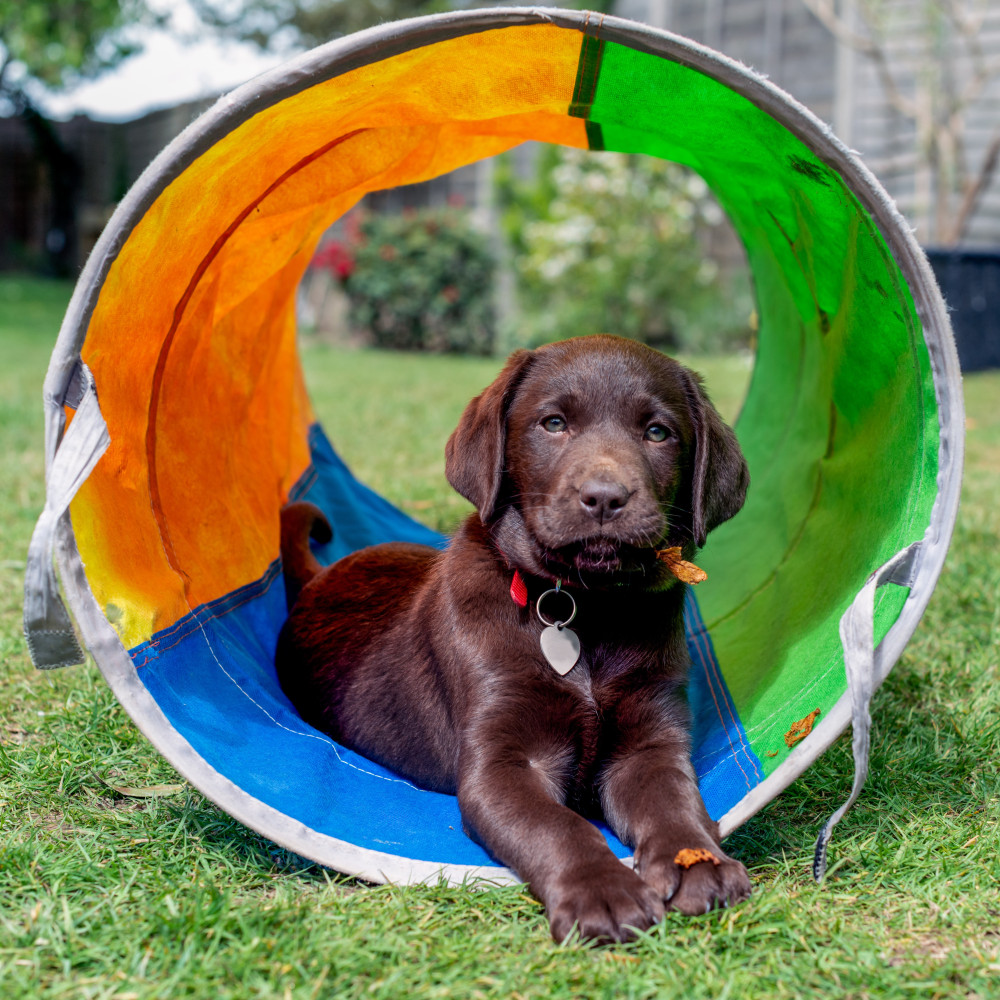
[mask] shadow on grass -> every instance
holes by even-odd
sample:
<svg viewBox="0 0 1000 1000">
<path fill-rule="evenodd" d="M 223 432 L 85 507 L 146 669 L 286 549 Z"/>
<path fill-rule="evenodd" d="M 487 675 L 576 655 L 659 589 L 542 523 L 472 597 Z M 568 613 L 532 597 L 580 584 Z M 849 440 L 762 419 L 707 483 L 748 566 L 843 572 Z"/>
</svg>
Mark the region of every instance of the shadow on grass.
<svg viewBox="0 0 1000 1000">
<path fill-rule="evenodd" d="M 325 867 L 282 847 L 245 826 L 199 794 L 192 792 L 186 799 L 169 805 L 168 812 L 174 822 L 188 834 L 196 838 L 207 854 L 216 859 L 223 859 L 235 875 L 238 869 L 268 876 L 295 877 L 309 883 L 324 884 L 334 883 L 337 888 L 346 892 L 370 883 Z"/>
</svg>

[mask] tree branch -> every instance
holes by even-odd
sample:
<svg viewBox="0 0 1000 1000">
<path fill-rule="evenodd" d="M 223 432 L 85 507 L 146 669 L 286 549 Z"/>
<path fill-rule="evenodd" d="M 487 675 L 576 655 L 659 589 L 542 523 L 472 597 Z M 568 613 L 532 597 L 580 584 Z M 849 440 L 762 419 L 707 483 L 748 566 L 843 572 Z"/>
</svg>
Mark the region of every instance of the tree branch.
<svg viewBox="0 0 1000 1000">
<path fill-rule="evenodd" d="M 980 197 L 989 185 L 995 172 L 1000 156 L 1000 129 L 994 136 L 985 156 L 977 177 L 966 185 L 962 200 L 955 217 L 954 223 L 946 235 L 945 242 L 949 245 L 954 245 L 963 237 Z"/>
<path fill-rule="evenodd" d="M 853 30 L 835 11 L 833 0 L 801 0 L 804 4 L 831 33 L 839 41 L 872 60 L 890 104 L 905 117 L 916 119 L 920 116 L 917 103 L 908 98 L 901 92 L 891 71 L 884 46 L 876 39 L 874 30 L 866 14 L 861 13 L 869 34 L 863 35 Z"/>
<path fill-rule="evenodd" d="M 5 87 L 4 78 L 10 66 L 13 62 L 12 56 L 7 48 L 0 41 L 0 51 L 2 51 L 2 58 L 0 58 L 0 93 L 2 93 Z"/>
</svg>

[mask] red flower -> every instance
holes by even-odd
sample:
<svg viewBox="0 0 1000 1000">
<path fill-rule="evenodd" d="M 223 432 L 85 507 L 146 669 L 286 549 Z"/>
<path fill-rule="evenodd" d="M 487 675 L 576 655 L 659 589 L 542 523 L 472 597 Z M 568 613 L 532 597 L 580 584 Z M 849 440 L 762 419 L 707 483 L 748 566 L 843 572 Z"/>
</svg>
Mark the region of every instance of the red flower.
<svg viewBox="0 0 1000 1000">
<path fill-rule="evenodd" d="M 355 262 L 353 256 L 345 245 L 332 239 L 318 249 L 311 262 L 311 267 L 321 270 L 327 270 L 340 280 L 346 280 L 353 272 L 355 268 Z"/>
</svg>

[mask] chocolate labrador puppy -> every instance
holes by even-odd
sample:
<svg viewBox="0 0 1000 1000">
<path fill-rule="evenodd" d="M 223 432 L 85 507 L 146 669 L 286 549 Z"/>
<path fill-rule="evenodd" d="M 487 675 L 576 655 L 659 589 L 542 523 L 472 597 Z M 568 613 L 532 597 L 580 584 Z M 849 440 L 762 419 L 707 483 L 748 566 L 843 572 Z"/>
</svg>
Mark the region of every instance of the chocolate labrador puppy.
<svg viewBox="0 0 1000 1000">
<path fill-rule="evenodd" d="M 682 614 L 684 587 L 661 556 L 670 547 L 690 559 L 709 531 L 741 510 L 749 476 L 735 437 L 710 403 L 697 376 L 663 354 L 630 340 L 600 334 L 515 352 L 495 381 L 468 405 L 445 450 L 449 483 L 476 506 L 444 552 L 413 544 L 383 544 L 356 552 L 323 570 L 309 549 L 308 536 L 327 541 L 331 530 L 317 507 L 293 503 L 283 510 L 281 551 L 291 614 L 280 635 L 276 658 L 281 685 L 304 719 L 338 741 L 429 789 L 457 794 L 467 832 L 524 880 L 546 907 L 553 937 L 562 942 L 575 926 L 584 939 L 623 941 L 660 920 L 666 907 L 692 914 L 745 899 L 751 887 L 744 866 L 721 852 L 717 827 L 703 806 L 689 756 L 689 721 L 684 692 L 689 665 Z M 589 818 L 602 818 L 634 852 L 634 870 L 619 862 Z"/>
</svg>

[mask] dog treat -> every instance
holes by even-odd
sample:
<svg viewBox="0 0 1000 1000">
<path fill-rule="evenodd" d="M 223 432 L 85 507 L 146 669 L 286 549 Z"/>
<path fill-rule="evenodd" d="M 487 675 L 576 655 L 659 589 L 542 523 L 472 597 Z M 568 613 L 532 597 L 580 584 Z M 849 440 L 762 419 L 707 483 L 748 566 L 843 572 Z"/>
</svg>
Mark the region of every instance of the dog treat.
<svg viewBox="0 0 1000 1000">
<path fill-rule="evenodd" d="M 691 562 L 684 560 L 681 554 L 682 550 L 679 545 L 656 551 L 656 557 L 665 563 L 670 572 L 680 581 L 691 584 L 697 584 L 707 579 L 707 573 Z"/>
<path fill-rule="evenodd" d="M 720 860 L 710 851 L 704 848 L 686 848 L 680 850 L 675 857 L 674 863 L 682 868 L 687 869 L 698 863 L 711 861 L 716 866 L 720 865 Z"/>
<path fill-rule="evenodd" d="M 810 734 L 816 719 L 822 711 L 818 708 L 804 718 L 793 723 L 784 737 L 786 745 L 790 748 Z"/>
</svg>

